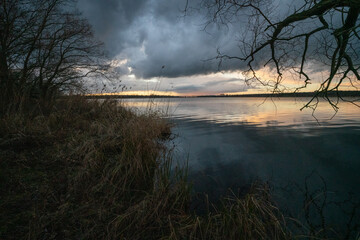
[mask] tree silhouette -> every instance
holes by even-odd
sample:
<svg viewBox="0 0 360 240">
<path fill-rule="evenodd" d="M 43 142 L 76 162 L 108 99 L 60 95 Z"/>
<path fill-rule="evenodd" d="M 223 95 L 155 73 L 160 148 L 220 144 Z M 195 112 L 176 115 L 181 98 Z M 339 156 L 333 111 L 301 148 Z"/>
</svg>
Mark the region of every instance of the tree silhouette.
<svg viewBox="0 0 360 240">
<path fill-rule="evenodd" d="M 283 77 L 284 71 L 291 70 L 303 79 L 303 85 L 294 91 L 308 87 L 312 80 L 309 73 L 314 68 L 307 68 L 306 64 L 318 64 L 322 67 L 326 66 L 328 73 L 326 79 L 322 80 L 320 86 L 311 99 L 304 107 L 316 108 L 320 96 L 326 98 L 336 111 L 339 100 L 349 101 L 338 95 L 338 99 L 331 99 L 328 93 L 333 92 L 339 93 L 339 89 L 348 81 L 356 90 L 356 85 L 360 79 L 359 71 L 360 65 L 360 24 L 359 20 L 360 6 L 360 0 L 304 0 L 301 5 L 297 1 L 293 10 L 280 19 L 279 8 L 270 0 L 215 0 L 201 2 L 202 9 L 207 9 L 209 24 L 213 22 L 223 24 L 233 23 L 247 25 L 251 38 L 247 35 L 240 40 L 242 55 L 233 56 L 221 53 L 219 49 L 217 59 L 223 60 L 228 59 L 235 59 L 247 62 L 247 82 L 254 80 L 272 88 L 273 93 L 282 92 Z M 264 66 L 268 66 L 276 71 L 276 79 L 269 81 L 258 77 L 256 71 L 260 66 L 260 61 Z M 248 23 L 239 22 L 240 17 L 248 17 Z"/>
<path fill-rule="evenodd" d="M 67 91 L 80 88 L 82 79 L 92 74 L 104 72 L 107 67 L 106 62 L 101 60 L 103 56 L 101 44 L 94 39 L 89 23 L 75 10 L 75 2 L 70 0 L 1 0 L 0 11 L 0 96 L 2 110 L 17 109 L 32 99 L 38 99 L 40 104 L 49 104 L 59 92 Z"/>
</svg>

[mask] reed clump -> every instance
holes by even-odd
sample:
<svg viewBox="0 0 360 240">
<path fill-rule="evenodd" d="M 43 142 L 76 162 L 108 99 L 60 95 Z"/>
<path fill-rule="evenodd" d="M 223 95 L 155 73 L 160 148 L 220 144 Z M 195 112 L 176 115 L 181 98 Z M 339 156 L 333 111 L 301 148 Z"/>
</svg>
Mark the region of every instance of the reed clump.
<svg viewBox="0 0 360 240">
<path fill-rule="evenodd" d="M 50 113 L 45 115 L 40 113 L 10 114 L 2 116 L 0 122 L 0 197 L 0 239 L 286 239 L 290 238 L 281 214 L 272 202 L 268 190 L 261 184 L 253 187 L 252 191 L 242 198 L 234 196 L 223 200 L 222 205 L 204 215 L 199 216 L 189 211 L 189 204 L 191 200 L 191 188 L 186 178 L 186 169 L 174 167 L 171 161 L 171 149 L 165 147 L 165 142 L 171 132 L 171 126 L 156 114 L 136 114 L 120 106 L 115 101 L 89 101 L 82 98 L 71 98 L 59 100 Z"/>
</svg>

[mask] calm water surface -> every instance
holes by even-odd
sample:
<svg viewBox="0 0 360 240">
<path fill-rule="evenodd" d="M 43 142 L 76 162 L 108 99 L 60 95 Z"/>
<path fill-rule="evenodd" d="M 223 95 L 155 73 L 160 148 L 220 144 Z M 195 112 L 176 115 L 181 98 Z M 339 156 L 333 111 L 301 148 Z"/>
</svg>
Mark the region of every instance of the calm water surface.
<svg viewBox="0 0 360 240">
<path fill-rule="evenodd" d="M 314 114 L 310 109 L 300 110 L 307 99 L 282 98 L 273 101 L 262 98 L 182 98 L 180 99 L 132 99 L 122 100 L 127 105 L 142 111 L 151 109 L 164 112 L 175 125 L 174 132 L 177 136 L 173 141 L 176 147 L 175 158 L 180 163 L 188 158 L 189 176 L 194 185 L 194 191 L 207 193 L 211 201 L 215 201 L 221 196 L 227 194 L 230 187 L 234 192 L 246 188 L 253 182 L 257 180 L 268 182 L 273 188 L 274 197 L 281 207 L 295 217 L 302 218 L 305 214 L 304 208 L 312 196 L 314 205 L 308 209 L 315 220 L 320 211 L 327 219 L 327 224 L 347 223 L 349 214 L 360 201 L 360 108 L 347 103 L 339 103 L 339 110 L 336 115 L 333 109 L 325 102 L 320 103 Z M 355 217 L 351 224 L 360 220 L 358 208 Z"/>
</svg>

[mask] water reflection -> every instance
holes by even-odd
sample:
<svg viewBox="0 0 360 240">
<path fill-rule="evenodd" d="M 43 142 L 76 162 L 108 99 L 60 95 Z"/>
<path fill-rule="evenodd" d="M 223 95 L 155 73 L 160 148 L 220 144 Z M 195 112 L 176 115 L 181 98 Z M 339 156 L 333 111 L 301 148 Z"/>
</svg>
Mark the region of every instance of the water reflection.
<svg viewBox="0 0 360 240">
<path fill-rule="evenodd" d="M 229 189 L 241 189 L 257 179 L 270 182 L 274 188 L 274 196 L 283 209 L 287 209 L 292 215 L 300 218 L 305 216 L 304 203 L 313 192 L 317 197 L 317 201 L 325 201 L 327 208 L 323 210 L 328 224 L 332 225 L 348 223 L 348 218 L 344 212 L 350 212 L 353 205 L 360 202 L 360 109 L 350 104 L 341 103 L 339 112 L 333 117 L 334 111 L 326 102 L 322 102 L 316 110 L 314 119 L 311 110 L 298 110 L 306 103 L 306 99 L 298 99 L 282 98 L 273 102 L 255 98 L 191 98 L 189 99 L 157 99 L 153 104 L 143 99 L 127 100 L 126 105 L 136 107 L 142 111 L 151 108 L 167 113 L 169 117 L 176 125 L 173 132 L 179 136 L 173 140 L 177 147 L 176 160 L 180 162 L 187 158 L 189 162 L 189 177 L 194 183 L 194 191 L 205 192 L 209 195 L 210 200 L 215 201 Z M 360 222 L 358 209 L 353 220 Z M 314 217 L 314 221 L 320 220 Z"/>
<path fill-rule="evenodd" d="M 156 110 L 176 119 L 204 120 L 219 123 L 225 123 L 233 125 L 240 124 L 247 124 L 259 126 L 266 126 L 306 127 L 309 125 L 322 125 L 329 126 L 346 123 L 347 124 L 351 123 L 358 124 L 360 120 L 359 108 L 349 103 L 339 103 L 340 111 L 334 116 L 335 112 L 327 102 L 321 101 L 313 117 L 311 109 L 300 110 L 308 100 L 304 98 L 281 98 L 269 100 L 262 98 L 180 98 L 168 99 L 164 99 L 126 99 L 122 100 L 125 105 L 143 111 L 147 109 Z"/>
</svg>

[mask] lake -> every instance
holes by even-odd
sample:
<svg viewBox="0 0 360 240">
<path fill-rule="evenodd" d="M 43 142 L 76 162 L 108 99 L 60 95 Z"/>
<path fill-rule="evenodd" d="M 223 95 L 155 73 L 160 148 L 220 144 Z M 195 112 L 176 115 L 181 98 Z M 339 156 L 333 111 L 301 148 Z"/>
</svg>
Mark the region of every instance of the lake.
<svg viewBox="0 0 360 240">
<path fill-rule="evenodd" d="M 337 114 L 326 101 L 320 102 L 315 112 L 310 109 L 299 110 L 308 100 L 304 98 L 284 98 L 276 99 L 227 97 L 225 98 L 180 98 L 158 99 L 128 99 L 122 100 L 127 106 L 138 109 L 139 111 L 154 110 L 163 112 L 175 126 L 172 130 L 177 137 L 171 142 L 175 147 L 174 160 L 180 164 L 187 160 L 189 168 L 189 180 L 193 182 L 194 192 L 206 193 L 212 202 L 216 202 L 220 197 L 229 193 L 229 189 L 236 193 L 246 190 L 255 181 L 267 182 L 271 186 L 274 199 L 288 215 L 305 221 L 311 219 L 308 225 L 324 224 L 328 227 L 344 229 L 344 225 L 353 226 L 359 221 L 360 193 L 360 108 L 348 103 L 340 103 Z M 201 196 L 193 203 L 201 207 Z"/>
</svg>

